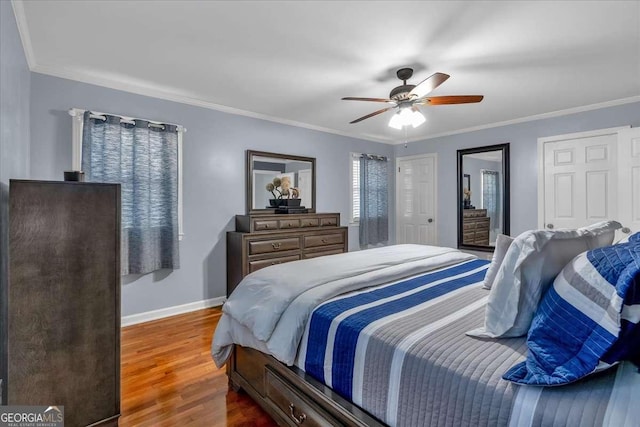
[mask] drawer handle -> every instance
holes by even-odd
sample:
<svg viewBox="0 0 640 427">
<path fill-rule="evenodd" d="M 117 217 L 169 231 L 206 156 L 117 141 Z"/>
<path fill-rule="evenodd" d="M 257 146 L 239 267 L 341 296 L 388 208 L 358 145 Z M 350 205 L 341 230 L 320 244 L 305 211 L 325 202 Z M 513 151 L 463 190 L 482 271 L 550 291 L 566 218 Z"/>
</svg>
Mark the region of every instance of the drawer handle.
<svg viewBox="0 0 640 427">
<path fill-rule="evenodd" d="M 326 244 L 327 243 L 327 239 L 326 238 L 322 238 L 321 241 L 321 242 Z"/>
<path fill-rule="evenodd" d="M 290 403 L 289 407 L 290 413 L 290 415 L 294 422 L 298 425 L 302 424 L 306 419 L 307 417 L 305 413 L 301 412 L 299 417 L 296 417 L 295 412 L 295 407 L 293 403 Z"/>
<path fill-rule="evenodd" d="M 273 249 L 277 250 L 278 249 L 281 247 L 281 243 L 272 243 L 272 245 Z"/>
</svg>

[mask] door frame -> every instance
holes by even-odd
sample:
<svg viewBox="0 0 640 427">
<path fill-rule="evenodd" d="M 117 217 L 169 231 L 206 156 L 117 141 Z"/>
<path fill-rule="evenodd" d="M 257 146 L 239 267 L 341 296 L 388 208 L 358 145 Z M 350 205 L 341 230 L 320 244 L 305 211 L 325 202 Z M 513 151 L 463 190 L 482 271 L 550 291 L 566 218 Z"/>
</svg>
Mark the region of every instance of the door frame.
<svg viewBox="0 0 640 427">
<path fill-rule="evenodd" d="M 395 218 L 396 244 L 400 230 L 399 219 L 401 211 L 399 196 L 401 188 L 401 183 L 399 179 L 399 169 L 401 161 L 422 159 L 425 158 L 434 158 L 434 199 L 435 203 L 434 210 L 434 246 L 437 246 L 439 241 L 438 236 L 438 187 L 438 153 L 425 153 L 416 155 L 404 156 L 395 158 Z"/>
<path fill-rule="evenodd" d="M 539 229 L 545 229 L 545 193 L 544 189 L 545 177 L 545 169 L 544 144 L 548 143 L 557 142 L 574 139 L 578 139 L 610 135 L 617 135 L 618 131 L 625 129 L 631 128 L 630 124 L 625 126 L 615 127 L 565 134 L 546 137 L 538 138 L 537 142 L 538 178 L 538 219 L 537 221 Z"/>
</svg>

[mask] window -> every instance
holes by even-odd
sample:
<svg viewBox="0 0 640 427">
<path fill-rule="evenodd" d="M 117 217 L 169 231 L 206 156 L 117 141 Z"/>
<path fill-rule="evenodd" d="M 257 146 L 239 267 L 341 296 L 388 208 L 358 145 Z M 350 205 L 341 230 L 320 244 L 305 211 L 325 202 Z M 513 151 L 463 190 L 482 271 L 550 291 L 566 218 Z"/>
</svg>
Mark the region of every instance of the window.
<svg viewBox="0 0 640 427">
<path fill-rule="evenodd" d="M 360 214 L 360 158 L 361 154 L 357 153 L 352 153 L 351 158 L 351 180 L 352 184 L 351 201 L 352 199 L 351 208 L 351 223 L 358 223 Z"/>
</svg>

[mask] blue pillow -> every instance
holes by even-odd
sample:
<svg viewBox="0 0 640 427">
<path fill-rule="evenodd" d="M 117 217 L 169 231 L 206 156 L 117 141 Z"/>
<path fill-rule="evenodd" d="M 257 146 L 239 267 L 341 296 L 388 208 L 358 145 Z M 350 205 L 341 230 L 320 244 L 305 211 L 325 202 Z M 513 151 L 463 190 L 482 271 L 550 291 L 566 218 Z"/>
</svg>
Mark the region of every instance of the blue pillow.
<svg viewBox="0 0 640 427">
<path fill-rule="evenodd" d="M 506 372 L 503 378 L 521 384 L 550 386 L 567 384 L 578 380 L 594 372 L 607 368 L 622 360 L 640 361 L 640 232 L 630 237 L 629 242 L 596 249 L 581 254 L 568 264 L 556 278 L 553 285 L 545 295 L 535 315 L 528 334 L 527 343 L 529 349 L 527 359 Z"/>
</svg>

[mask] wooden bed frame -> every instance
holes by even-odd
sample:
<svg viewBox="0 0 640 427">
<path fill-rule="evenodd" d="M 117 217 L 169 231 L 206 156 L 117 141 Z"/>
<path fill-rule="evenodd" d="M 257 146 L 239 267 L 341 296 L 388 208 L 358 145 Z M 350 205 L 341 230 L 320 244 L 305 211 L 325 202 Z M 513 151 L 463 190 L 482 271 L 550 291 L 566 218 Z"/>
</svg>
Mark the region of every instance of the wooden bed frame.
<svg viewBox="0 0 640 427">
<path fill-rule="evenodd" d="M 236 391 L 243 390 L 271 416 L 279 425 L 290 426 L 338 426 L 381 427 L 385 425 L 362 409 L 340 396 L 330 388 L 311 377 L 297 367 L 289 367 L 270 356 L 253 349 L 236 345 L 227 365 L 227 373 L 230 387 Z"/>
</svg>

